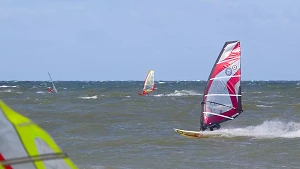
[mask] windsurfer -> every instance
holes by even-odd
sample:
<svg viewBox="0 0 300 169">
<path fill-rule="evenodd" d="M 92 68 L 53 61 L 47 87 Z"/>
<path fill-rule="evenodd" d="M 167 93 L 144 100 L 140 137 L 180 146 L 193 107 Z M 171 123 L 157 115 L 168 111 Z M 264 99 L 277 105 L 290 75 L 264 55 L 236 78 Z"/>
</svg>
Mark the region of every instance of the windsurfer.
<svg viewBox="0 0 300 169">
<path fill-rule="evenodd" d="M 144 89 L 142 93 L 137 93 L 140 95 L 145 96 L 149 94 L 150 93 L 147 93 Z"/>
<path fill-rule="evenodd" d="M 217 130 L 221 128 L 220 124 L 217 123 L 213 125 L 214 126 L 209 127 L 210 131 L 213 131 L 215 127 Z"/>
<path fill-rule="evenodd" d="M 50 87 L 48 90 L 49 93 L 53 93 L 53 89 Z"/>
<path fill-rule="evenodd" d="M 144 96 L 150 94 L 148 93 L 144 90 L 143 89 L 143 94 Z"/>
<path fill-rule="evenodd" d="M 221 128 L 220 124 L 217 123 L 209 127 L 202 126 L 200 126 L 200 131 L 204 131 L 208 129 L 209 128 L 211 132 L 212 131 L 213 131 L 215 127 L 217 130 Z"/>
</svg>

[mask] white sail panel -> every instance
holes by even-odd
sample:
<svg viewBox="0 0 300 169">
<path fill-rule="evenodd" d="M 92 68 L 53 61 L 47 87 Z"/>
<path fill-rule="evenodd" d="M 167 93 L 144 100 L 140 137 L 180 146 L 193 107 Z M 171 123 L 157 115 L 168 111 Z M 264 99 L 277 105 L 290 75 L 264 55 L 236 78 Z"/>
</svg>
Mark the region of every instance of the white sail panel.
<svg viewBox="0 0 300 169">
<path fill-rule="evenodd" d="M 36 137 L 34 140 L 34 142 L 38 151 L 39 154 L 48 154 L 55 153 L 43 139 Z M 44 165 L 48 168 L 63 169 L 71 169 L 63 159 L 56 159 L 52 160 L 47 160 L 43 161 Z"/>
<path fill-rule="evenodd" d="M 228 111 L 229 110 L 233 107 L 232 102 L 230 97 L 230 93 L 229 93 L 226 85 L 230 77 L 228 77 L 226 78 L 216 79 L 212 81 L 212 83 L 208 92 L 206 96 L 206 102 L 204 111 L 209 112 L 218 113 L 216 114 L 221 114 Z M 208 114 L 207 117 L 209 117 L 212 115 Z"/>
<path fill-rule="evenodd" d="M 237 44 L 238 43 L 240 42 L 237 41 L 232 43 L 231 43 L 227 45 L 224 47 L 224 51 L 223 51 L 221 56 L 218 61 L 219 64 L 221 62 L 228 57 L 230 55 Z M 236 52 L 235 50 L 234 52 Z"/>
</svg>

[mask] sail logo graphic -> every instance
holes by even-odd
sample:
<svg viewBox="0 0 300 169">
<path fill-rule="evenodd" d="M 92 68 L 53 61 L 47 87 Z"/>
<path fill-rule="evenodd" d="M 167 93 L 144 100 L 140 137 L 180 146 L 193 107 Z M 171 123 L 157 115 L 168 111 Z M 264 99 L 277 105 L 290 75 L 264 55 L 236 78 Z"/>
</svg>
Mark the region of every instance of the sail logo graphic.
<svg viewBox="0 0 300 169">
<path fill-rule="evenodd" d="M 235 66 L 234 64 L 232 67 L 233 70 L 236 70 L 237 68 L 236 64 Z"/>
<path fill-rule="evenodd" d="M 232 69 L 229 67 L 225 69 L 225 73 L 228 77 L 229 76 L 232 74 Z"/>
</svg>

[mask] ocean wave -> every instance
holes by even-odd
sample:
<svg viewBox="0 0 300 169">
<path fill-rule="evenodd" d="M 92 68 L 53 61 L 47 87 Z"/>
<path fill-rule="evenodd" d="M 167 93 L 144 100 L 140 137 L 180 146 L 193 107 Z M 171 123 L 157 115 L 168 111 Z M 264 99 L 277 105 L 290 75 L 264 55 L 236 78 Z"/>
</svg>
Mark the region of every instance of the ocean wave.
<svg viewBox="0 0 300 169">
<path fill-rule="evenodd" d="M 222 136 L 229 137 L 235 137 L 242 136 L 258 138 L 296 138 L 300 137 L 300 123 L 290 122 L 286 123 L 279 121 L 266 121 L 262 124 L 257 126 L 251 126 L 244 128 L 225 129 L 221 129 L 218 131 L 213 131 L 213 132 L 222 134 Z"/>
<path fill-rule="evenodd" d="M 32 86 L 31 89 L 36 89 L 40 87 L 37 86 Z"/>
<path fill-rule="evenodd" d="M 261 105 L 255 105 L 258 107 L 273 107 L 273 106 Z"/>
<path fill-rule="evenodd" d="M 1 86 L 0 87 L 1 88 L 15 88 L 19 86 L 9 86 L 3 85 Z"/>
<path fill-rule="evenodd" d="M 87 96 L 83 97 L 79 97 L 77 98 L 84 99 L 97 99 L 99 97 L 96 95 L 94 96 L 89 96 L 91 97 Z"/>
<path fill-rule="evenodd" d="M 76 165 L 80 168 L 89 169 L 103 169 L 112 168 L 116 168 L 114 167 L 108 167 L 93 165 Z"/>
<path fill-rule="evenodd" d="M 170 97 L 175 96 L 188 96 L 203 95 L 194 91 L 188 90 L 179 90 L 181 91 L 176 90 L 172 93 L 166 94 L 160 94 L 154 95 L 152 96 L 160 97 L 165 96 L 169 97 L 172 96 Z"/>
<path fill-rule="evenodd" d="M 13 90 L 10 89 L 6 90 L 0 91 L 1 92 L 5 93 L 12 92 L 12 91 Z"/>
</svg>

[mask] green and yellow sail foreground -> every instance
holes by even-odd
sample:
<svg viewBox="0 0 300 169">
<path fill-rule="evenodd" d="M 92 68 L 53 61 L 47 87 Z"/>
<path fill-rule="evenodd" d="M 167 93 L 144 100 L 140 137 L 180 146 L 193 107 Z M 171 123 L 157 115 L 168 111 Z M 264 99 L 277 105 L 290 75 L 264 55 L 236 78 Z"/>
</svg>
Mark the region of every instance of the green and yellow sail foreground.
<svg viewBox="0 0 300 169">
<path fill-rule="evenodd" d="M 0 169 L 77 169 L 74 163 L 68 158 L 66 154 L 62 152 L 58 146 L 54 141 L 49 134 L 28 118 L 16 112 L 10 108 L 3 102 L 0 100 L 0 165 Z"/>
</svg>

